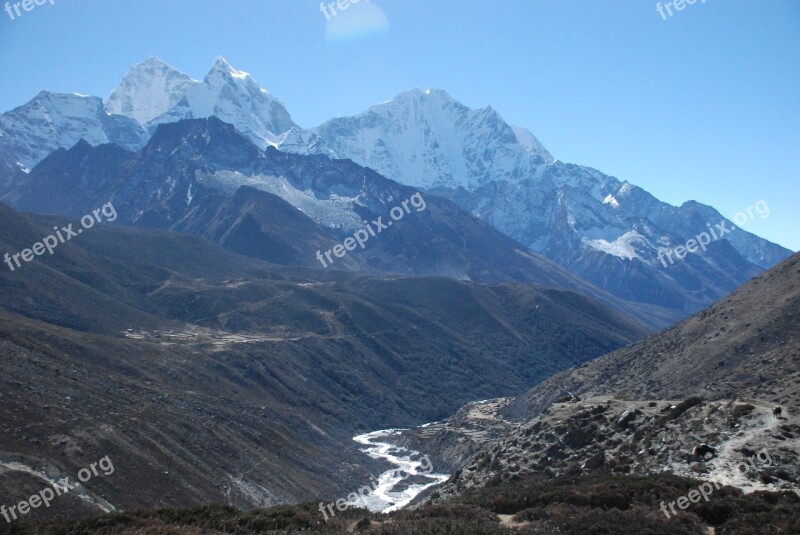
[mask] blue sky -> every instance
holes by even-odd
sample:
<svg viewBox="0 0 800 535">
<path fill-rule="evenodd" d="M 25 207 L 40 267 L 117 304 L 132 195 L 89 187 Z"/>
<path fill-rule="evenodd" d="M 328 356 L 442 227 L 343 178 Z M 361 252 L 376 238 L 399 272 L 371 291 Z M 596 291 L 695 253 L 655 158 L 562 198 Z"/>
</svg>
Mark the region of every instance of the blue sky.
<svg viewBox="0 0 800 535">
<path fill-rule="evenodd" d="M 789 0 L 698 0 L 664 20 L 651 0 L 370 0 L 385 16 L 385 25 L 366 19 L 354 24 L 374 31 L 346 27 L 347 10 L 336 15 L 339 30 L 332 32 L 318 0 L 136 0 L 53 0 L 13 20 L 0 10 L 0 111 L 25 103 L 41 89 L 107 96 L 132 64 L 154 54 L 195 78 L 202 78 L 218 55 L 248 73 L 284 102 L 297 123 L 309 127 L 335 116 L 351 115 L 413 87 L 440 87 L 470 107 L 493 106 L 508 122 L 529 128 L 559 160 L 587 165 L 645 188 L 659 198 L 676 205 L 691 199 L 713 205 L 729 218 L 764 198 L 772 215 L 749 222 L 746 229 L 797 251 L 800 245 L 800 2 Z"/>
</svg>

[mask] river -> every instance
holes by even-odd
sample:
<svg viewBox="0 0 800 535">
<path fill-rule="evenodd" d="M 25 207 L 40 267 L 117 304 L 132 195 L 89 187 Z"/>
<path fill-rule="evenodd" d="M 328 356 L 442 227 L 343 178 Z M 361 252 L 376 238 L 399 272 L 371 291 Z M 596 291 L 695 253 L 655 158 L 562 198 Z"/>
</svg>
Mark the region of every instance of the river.
<svg viewBox="0 0 800 535">
<path fill-rule="evenodd" d="M 429 458 L 419 452 L 391 444 L 382 440 L 400 434 L 405 429 L 386 429 L 357 436 L 352 439 L 363 446 L 362 450 L 371 457 L 384 460 L 397 467 L 382 473 L 376 480 L 373 475 L 370 482 L 364 484 L 370 488 L 370 492 L 363 498 L 349 504 L 364 507 L 373 512 L 390 512 L 399 510 L 409 504 L 422 492 L 449 479 L 449 474 L 435 474 Z"/>
</svg>

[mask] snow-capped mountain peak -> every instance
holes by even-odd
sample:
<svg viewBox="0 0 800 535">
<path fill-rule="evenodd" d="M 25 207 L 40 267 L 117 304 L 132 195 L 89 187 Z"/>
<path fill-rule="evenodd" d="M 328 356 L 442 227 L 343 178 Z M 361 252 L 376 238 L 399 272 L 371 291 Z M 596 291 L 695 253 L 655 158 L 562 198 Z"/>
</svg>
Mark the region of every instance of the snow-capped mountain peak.
<svg viewBox="0 0 800 535">
<path fill-rule="evenodd" d="M 125 115 L 145 124 L 168 111 L 178 103 L 189 89 L 200 83 L 156 57 L 152 56 L 143 62 L 133 66 L 110 96 L 106 102 L 106 112 L 116 114 Z"/>
<path fill-rule="evenodd" d="M 235 69 L 228 63 L 226 59 L 221 56 L 214 62 L 204 80 L 208 84 L 215 87 L 221 87 L 225 84 L 235 80 L 240 80 L 250 86 L 255 85 L 262 89 L 249 73 Z M 264 88 L 264 93 L 269 93 Z"/>
<path fill-rule="evenodd" d="M 461 187 L 472 190 L 494 180 L 518 181 L 523 178 L 536 176 L 553 158 L 529 132 L 521 142 L 519 135 L 502 118 L 498 112 L 489 106 L 472 110 L 441 89 L 419 88 L 398 94 L 391 100 L 370 107 L 366 112 L 352 117 L 334 119 L 311 131 L 307 138 L 316 142 L 315 148 L 298 146 L 298 136 L 288 136 L 280 148 L 294 152 L 319 152 L 321 148 L 340 157 L 352 159 L 404 184 L 426 187 Z"/>
<path fill-rule="evenodd" d="M 452 97 L 447 91 L 435 88 L 421 88 L 417 87 L 400 93 L 392 99 L 376 105 L 370 109 L 374 109 L 391 105 L 406 105 L 410 102 L 415 102 L 419 103 L 424 102 L 430 104 L 460 104 L 457 100 Z"/>
<path fill-rule="evenodd" d="M 188 89 L 180 100 L 172 109 L 150 121 L 149 125 L 151 129 L 160 124 L 170 123 L 185 119 L 215 116 L 226 122 L 233 124 L 238 130 L 263 149 L 268 145 L 276 145 L 284 133 L 297 126 L 292 120 L 288 112 L 280 101 L 272 96 L 256 82 L 250 74 L 233 68 L 224 58 L 220 57 L 216 61 L 202 82 L 195 85 Z"/>
<path fill-rule="evenodd" d="M 125 116 L 106 113 L 101 98 L 73 93 L 69 94 L 41 91 L 26 104 L 0 115 L 0 133 L 7 151 L 15 156 L 18 162 L 27 168 L 31 168 L 49 154 L 60 148 L 71 147 L 82 139 L 93 145 L 116 143 L 130 150 L 136 150 L 147 142 L 146 131 L 134 120 Z"/>
</svg>

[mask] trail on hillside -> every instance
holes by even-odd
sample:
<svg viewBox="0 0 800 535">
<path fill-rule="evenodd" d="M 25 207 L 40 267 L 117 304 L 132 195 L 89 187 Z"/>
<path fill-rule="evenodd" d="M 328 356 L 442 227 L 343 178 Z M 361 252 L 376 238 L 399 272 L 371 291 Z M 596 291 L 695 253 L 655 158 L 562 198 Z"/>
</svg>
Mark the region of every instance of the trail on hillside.
<svg viewBox="0 0 800 535">
<path fill-rule="evenodd" d="M 775 442 L 773 436 L 780 434 L 781 425 L 792 422 L 792 418 L 785 412 L 780 420 L 773 416 L 771 406 L 762 402 L 753 401 L 748 402 L 755 407 L 753 416 L 749 421 L 750 425 L 739 434 L 733 436 L 719 446 L 716 458 L 708 463 L 711 470 L 706 478 L 727 485 L 738 487 L 745 493 L 749 493 L 761 490 L 775 490 L 774 485 L 766 484 L 752 477 L 757 471 L 766 466 L 773 465 L 775 461 L 771 450 L 775 450 Z M 748 462 L 749 457 L 742 453 L 742 448 L 749 448 L 757 453 L 761 452 L 761 458 L 756 457 L 753 461 L 755 468 Z M 790 447 L 798 451 L 797 441 L 788 441 L 779 447 Z M 749 471 L 745 472 L 742 463 L 749 467 Z M 767 458 L 766 462 L 760 460 Z"/>
<path fill-rule="evenodd" d="M 42 470 L 37 470 L 32 467 L 16 461 L 4 461 L 0 460 L 0 469 L 25 473 L 43 482 L 43 488 L 59 485 L 61 477 L 51 477 Z M 75 487 L 69 490 L 69 494 L 73 495 L 105 513 L 117 511 L 115 507 L 104 499 L 89 490 L 79 482 L 75 482 L 74 479 L 70 479 L 70 484 Z"/>
</svg>

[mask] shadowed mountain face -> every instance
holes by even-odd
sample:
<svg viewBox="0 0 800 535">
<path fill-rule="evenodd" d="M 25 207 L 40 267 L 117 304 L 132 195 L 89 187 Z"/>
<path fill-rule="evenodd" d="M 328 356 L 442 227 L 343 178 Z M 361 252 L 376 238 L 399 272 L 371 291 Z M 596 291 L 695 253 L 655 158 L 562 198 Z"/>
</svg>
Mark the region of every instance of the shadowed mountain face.
<svg viewBox="0 0 800 535">
<path fill-rule="evenodd" d="M 350 161 L 282 153 L 271 147 L 264 153 L 230 126 L 214 118 L 161 125 L 147 146 L 135 154 L 113 146 L 92 147 L 82 142 L 71 149 L 57 151 L 16 184 L 3 199 L 20 209 L 42 213 L 58 213 L 79 217 L 112 200 L 120 223 L 150 228 L 179 230 L 212 240 L 230 251 L 280 264 L 323 268 L 315 253 L 328 250 L 368 224 L 377 231 L 376 220 L 393 224 L 333 265 L 334 269 L 387 272 L 418 276 L 445 276 L 485 283 L 520 281 L 577 291 L 625 312 L 650 326 L 662 326 L 677 318 L 674 310 L 625 302 L 611 296 L 552 262 L 530 251 L 442 197 L 424 197 L 399 220 L 391 222 L 390 211 L 416 194 L 416 190 L 400 185 Z"/>
<path fill-rule="evenodd" d="M 243 506 L 264 505 L 334 495 L 367 479 L 371 461 L 353 447 L 351 437 L 359 432 L 438 420 L 469 400 L 519 391 L 551 374 L 640 338 L 646 330 L 609 308 L 573 292 L 540 288 L 517 283 L 485 285 L 440 278 L 412 278 L 281 267 L 230 253 L 209 242 L 186 234 L 98 225 L 12 271 L 4 264 L 0 273 L 0 343 L 5 360 L 0 392 L 0 427 L 4 436 L 0 464 L 18 467 L 0 474 L 0 490 L 12 501 L 43 481 L 18 466 L 55 475 L 74 475 L 87 464 L 109 454 L 116 466 L 115 474 L 88 484 L 86 490 L 123 509 L 215 501 Z M 0 205 L 0 251 L 21 252 L 73 219 L 26 215 Z M 87 510 L 85 500 L 68 498 L 42 514 L 71 514 Z"/>
<path fill-rule="evenodd" d="M 333 236 L 293 206 L 277 196 L 243 185 L 231 197 L 218 193 L 203 194 L 203 200 L 193 204 L 173 229 L 206 238 L 220 245 L 228 251 L 282 265 L 293 265 L 317 268 L 321 265 L 314 252 L 328 250 L 334 240 Z M 337 260 L 338 266 L 356 270 L 364 269 L 365 263 L 361 257 L 349 255 Z"/>
<path fill-rule="evenodd" d="M 0 137 L 0 191 L 4 192 L 23 179 L 24 173 L 16 158 Z"/>
</svg>

